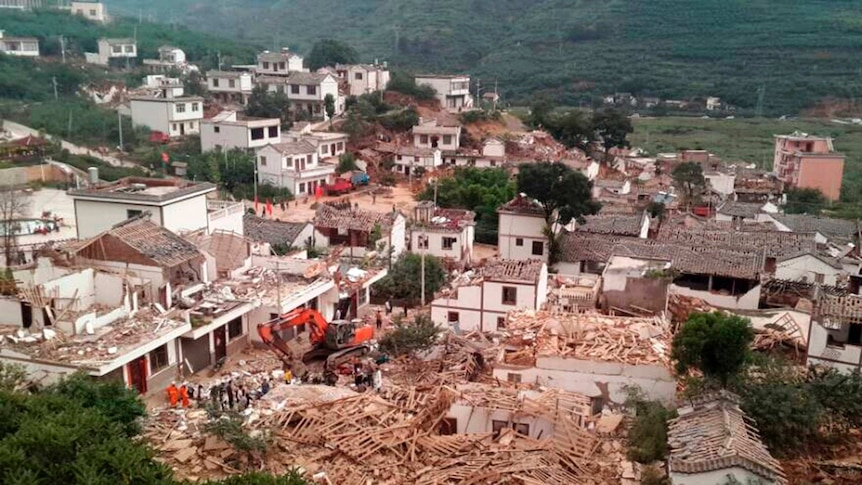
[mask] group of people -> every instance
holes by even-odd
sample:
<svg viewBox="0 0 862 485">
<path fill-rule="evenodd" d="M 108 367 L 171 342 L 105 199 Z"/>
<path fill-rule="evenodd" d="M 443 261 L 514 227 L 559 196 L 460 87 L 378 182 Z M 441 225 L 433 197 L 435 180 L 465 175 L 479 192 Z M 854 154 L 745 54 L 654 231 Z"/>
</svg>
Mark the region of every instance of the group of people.
<svg viewBox="0 0 862 485">
<path fill-rule="evenodd" d="M 382 385 L 382 375 L 381 370 L 377 366 L 370 362 L 364 364 L 360 362 L 354 362 L 353 367 L 354 384 L 358 389 L 361 386 L 379 391 Z"/>
<path fill-rule="evenodd" d="M 177 387 L 176 382 L 172 382 L 167 391 L 170 407 L 175 408 L 180 405 L 184 408 L 189 408 L 190 399 L 196 399 L 200 405 L 209 399 L 215 409 L 224 410 L 241 410 L 250 406 L 253 399 L 258 399 L 269 392 L 272 387 L 268 377 L 264 377 L 257 388 L 249 388 L 241 382 L 236 382 L 231 378 L 227 378 L 215 383 L 207 389 L 202 385 L 198 384 L 197 389 L 186 382 Z"/>
</svg>

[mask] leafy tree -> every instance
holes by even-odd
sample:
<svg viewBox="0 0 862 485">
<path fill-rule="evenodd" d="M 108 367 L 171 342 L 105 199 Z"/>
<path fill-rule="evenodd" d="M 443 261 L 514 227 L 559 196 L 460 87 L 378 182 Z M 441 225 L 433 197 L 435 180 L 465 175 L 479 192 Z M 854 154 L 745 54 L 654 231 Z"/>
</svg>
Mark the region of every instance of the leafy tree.
<svg viewBox="0 0 862 485">
<path fill-rule="evenodd" d="M 26 379 L 26 372 L 24 368 L 18 365 L 0 362 L 0 392 L 10 392 L 14 391 L 22 386 Z"/>
<path fill-rule="evenodd" d="M 578 148 L 584 150 L 588 149 L 590 144 L 593 140 L 595 131 L 589 118 L 581 111 L 573 108 L 563 115 L 558 117 L 553 117 L 547 118 L 545 122 L 547 130 L 556 139 L 565 145 L 570 148 Z"/>
<path fill-rule="evenodd" d="M 267 85 L 263 84 L 259 84 L 253 88 L 245 110 L 245 114 L 251 117 L 268 118 L 277 118 L 281 119 L 283 125 L 289 125 L 291 121 L 290 106 L 290 101 L 285 93 L 274 92 L 270 92 Z"/>
<path fill-rule="evenodd" d="M 671 173 L 674 185 L 681 193 L 685 206 L 690 208 L 694 204 L 698 202 L 706 189 L 706 182 L 701 165 L 694 162 L 686 162 L 676 166 Z"/>
<path fill-rule="evenodd" d="M 812 188 L 794 188 L 786 191 L 787 201 L 784 207 L 785 214 L 810 214 L 819 215 L 828 206 L 828 201 L 824 195 L 818 189 Z"/>
<path fill-rule="evenodd" d="M 184 87 L 184 94 L 191 96 L 204 96 L 207 94 L 206 83 L 199 71 L 192 71 L 182 79 Z"/>
<path fill-rule="evenodd" d="M 400 319 L 395 321 L 395 328 L 384 336 L 380 341 L 380 347 L 383 352 L 395 356 L 412 354 L 418 351 L 426 350 L 436 343 L 438 337 L 442 329 L 435 324 L 427 314 L 417 314 L 412 322 L 404 323 Z"/>
<path fill-rule="evenodd" d="M 324 98 L 324 108 L 326 115 L 330 122 L 330 126 L 332 126 L 333 120 L 335 113 L 336 109 L 334 97 L 328 93 Z"/>
<path fill-rule="evenodd" d="M 220 480 L 203 482 L 203 485 L 310 485 L 310 483 L 304 479 L 298 470 L 295 469 L 285 475 L 275 476 L 257 472 L 247 473 L 240 475 L 236 475 Z"/>
<path fill-rule="evenodd" d="M 398 111 L 387 113 L 376 117 L 377 122 L 382 126 L 388 130 L 398 132 L 407 132 L 414 126 L 418 124 L 419 118 L 418 113 L 415 107 L 411 106 Z"/>
<path fill-rule="evenodd" d="M 665 205 L 659 202 L 651 201 L 646 207 L 647 213 L 653 218 L 658 218 L 661 220 L 665 219 L 666 209 Z"/>
<path fill-rule="evenodd" d="M 631 121 L 623 112 L 613 109 L 607 109 L 596 112 L 592 118 L 592 126 L 595 133 L 600 140 L 605 150 L 606 156 L 606 161 L 610 161 L 610 149 L 615 147 L 622 148 L 628 146 L 627 136 L 633 132 L 633 127 Z"/>
<path fill-rule="evenodd" d="M 359 60 L 359 56 L 355 49 L 348 45 L 333 39 L 322 39 L 314 43 L 311 51 L 305 59 L 310 70 L 315 71 L 321 67 L 334 66 L 337 64 L 356 64 Z"/>
<path fill-rule="evenodd" d="M 725 388 L 730 378 L 738 374 L 743 368 L 750 355 L 750 345 L 754 335 L 749 320 L 738 316 L 718 312 L 706 313 L 694 312 L 674 337 L 671 356 L 676 362 L 677 373 L 684 374 L 691 368 L 696 368 L 702 371 L 705 376 L 717 379 Z"/>
<path fill-rule="evenodd" d="M 399 260 L 395 263 L 385 278 L 378 283 L 377 288 L 380 295 L 389 299 L 406 300 L 410 302 L 417 302 L 421 300 L 421 264 L 422 256 L 410 253 L 401 256 Z M 446 279 L 446 272 L 439 258 L 432 256 L 425 256 L 425 288 L 426 302 L 430 300 L 434 293 L 438 291 Z"/>
<path fill-rule="evenodd" d="M 660 402 L 646 399 L 639 390 L 630 390 L 626 402 L 626 407 L 635 411 L 635 418 L 628 432 L 628 442 L 627 459 L 643 463 L 649 463 L 664 460 L 668 453 L 667 438 L 669 420 L 676 417 L 676 412 L 668 409 Z"/>
<path fill-rule="evenodd" d="M 516 193 L 516 187 L 506 170 L 501 168 L 485 169 L 479 169 L 472 167 L 457 167 L 451 177 L 442 178 L 434 184 L 429 185 L 417 198 L 421 200 L 435 200 L 435 189 L 437 205 L 443 208 L 453 208 L 473 210 L 476 214 L 475 238 L 479 243 L 496 244 L 498 236 L 498 215 L 496 211 L 498 207 L 514 197 Z"/>
<path fill-rule="evenodd" d="M 339 157 L 339 162 L 336 169 L 336 173 L 340 175 L 341 174 L 354 171 L 358 169 L 354 155 L 349 152 L 347 152 Z"/>
<path fill-rule="evenodd" d="M 530 102 L 530 113 L 527 119 L 527 123 L 534 128 L 539 128 L 548 124 L 549 116 L 554 108 L 554 103 L 550 96 L 545 93 L 538 93 L 533 95 Z"/>
<path fill-rule="evenodd" d="M 559 252 L 557 226 L 565 226 L 574 219 L 582 220 L 583 216 L 597 213 L 601 205 L 592 199 L 591 184 L 584 175 L 559 162 L 553 163 L 520 164 L 517 179 L 518 190 L 525 195 L 538 201 L 541 205 L 546 226 L 545 231 L 549 246 L 549 265 L 555 264 L 558 260 Z"/>
<path fill-rule="evenodd" d="M 392 91 L 399 92 L 406 95 L 412 96 L 418 100 L 431 100 L 435 98 L 436 92 L 431 86 L 425 85 L 417 85 L 414 78 L 406 73 L 399 71 L 395 71 L 391 73 L 390 80 L 385 89 Z"/>
</svg>

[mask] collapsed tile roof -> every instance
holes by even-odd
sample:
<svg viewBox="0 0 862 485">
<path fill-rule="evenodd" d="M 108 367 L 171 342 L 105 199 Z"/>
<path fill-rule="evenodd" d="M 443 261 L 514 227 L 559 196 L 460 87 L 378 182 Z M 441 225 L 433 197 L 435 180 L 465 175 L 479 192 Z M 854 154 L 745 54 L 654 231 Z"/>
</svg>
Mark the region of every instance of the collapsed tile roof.
<svg viewBox="0 0 862 485">
<path fill-rule="evenodd" d="M 763 203 L 751 203 L 735 201 L 728 201 L 718 208 L 718 213 L 724 215 L 735 217 L 748 218 L 754 218 L 762 212 Z"/>
<path fill-rule="evenodd" d="M 316 211 L 314 222 L 315 227 L 346 229 L 364 232 L 369 232 L 373 230 L 374 226 L 379 224 L 382 230 L 386 231 L 392 226 L 396 218 L 399 213 L 395 211 L 381 212 L 373 211 L 350 207 L 349 203 L 345 205 L 327 204 L 324 203 L 319 205 Z"/>
<path fill-rule="evenodd" d="M 540 277 L 542 268 L 544 263 L 540 260 L 529 260 L 521 261 L 496 259 L 487 262 L 485 266 L 481 268 L 481 275 L 486 279 L 493 280 L 514 281 L 536 283 Z"/>
<path fill-rule="evenodd" d="M 805 214 L 775 214 L 771 216 L 774 220 L 795 232 L 818 232 L 828 238 L 838 241 L 852 241 L 857 237 L 860 229 L 856 221 L 823 217 Z"/>
<path fill-rule="evenodd" d="M 138 218 L 125 221 L 94 237 L 76 249 L 76 254 L 88 258 L 106 260 L 114 255 L 104 254 L 99 254 L 102 248 L 100 242 L 104 237 L 111 237 L 123 243 L 158 265 L 165 268 L 172 267 L 201 256 L 197 248 L 190 242 L 145 218 Z"/>
<path fill-rule="evenodd" d="M 580 232 L 602 234 L 610 234 L 624 236 L 632 236 L 636 237 L 640 235 L 644 217 L 642 213 L 632 214 L 601 214 L 586 216 L 584 224 L 578 224 L 575 230 Z"/>
<path fill-rule="evenodd" d="M 668 465 L 670 473 L 695 474 L 704 473 L 736 467 L 741 467 L 762 478 L 778 484 L 788 483 L 779 462 L 771 456 L 768 450 L 761 441 L 756 430 L 739 407 L 737 397 L 723 391 L 719 396 L 705 397 L 693 402 L 691 407 L 681 409 L 679 417 L 669 421 L 668 440 L 670 451 Z"/>
<path fill-rule="evenodd" d="M 243 232 L 246 237 L 252 241 L 263 242 L 273 245 L 293 245 L 307 223 L 297 223 L 272 220 L 246 213 L 243 217 Z"/>
<path fill-rule="evenodd" d="M 523 214 L 530 215 L 544 216 L 544 212 L 541 204 L 537 201 L 528 197 L 523 194 L 519 194 L 513 199 L 499 207 L 497 211 L 502 213 L 502 212 Z"/>
<path fill-rule="evenodd" d="M 657 241 L 575 232 L 566 232 L 560 237 L 561 261 L 573 263 L 583 261 L 606 263 L 612 254 L 637 258 L 660 259 L 671 261 L 672 267 L 683 273 L 720 276 L 745 279 L 757 279 L 763 266 L 763 251 L 739 248 L 670 243 Z"/>
<path fill-rule="evenodd" d="M 762 250 L 766 256 L 780 258 L 816 250 L 816 244 L 813 233 L 778 231 L 758 224 L 746 225 L 738 229 L 734 228 L 730 225 L 712 223 L 691 227 L 686 227 L 665 222 L 658 233 L 657 240 L 663 242 L 695 246 L 723 247 L 732 249 L 755 250 Z"/>
</svg>

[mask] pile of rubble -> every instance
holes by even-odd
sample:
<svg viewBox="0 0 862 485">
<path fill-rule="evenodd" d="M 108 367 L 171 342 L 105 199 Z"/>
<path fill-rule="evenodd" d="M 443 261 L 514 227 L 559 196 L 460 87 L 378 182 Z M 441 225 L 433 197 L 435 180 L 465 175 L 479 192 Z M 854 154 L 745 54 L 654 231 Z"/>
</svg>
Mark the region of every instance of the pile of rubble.
<svg viewBox="0 0 862 485">
<path fill-rule="evenodd" d="M 508 314 L 508 344 L 521 349 L 507 354 L 505 359 L 506 363 L 520 365 L 531 365 L 530 359 L 537 355 L 553 355 L 588 360 L 626 363 L 631 365 L 650 364 L 669 365 L 670 341 L 671 337 L 667 321 L 660 317 L 642 318 L 609 316 L 597 314 L 554 314 L 544 311 L 521 311 Z"/>
<path fill-rule="evenodd" d="M 320 483 L 341 484 L 425 484 L 460 483 L 489 484 L 503 483 L 530 484 L 546 483 L 591 484 L 607 483 L 609 471 L 602 468 L 593 455 L 599 444 L 598 438 L 578 425 L 574 419 L 553 409 L 540 408 L 543 401 L 531 401 L 532 412 L 554 417 L 557 431 L 547 439 L 534 439 L 506 428 L 497 433 L 439 434 L 440 425 L 460 392 L 449 387 L 413 388 L 382 395 L 368 393 L 358 394 L 343 388 L 304 386 L 281 386 L 283 390 L 246 411 L 245 427 L 251 435 L 268 431 L 274 440 L 268 451 L 253 463 L 248 456 L 204 429 L 209 419 L 204 410 L 163 410 L 150 417 L 145 435 L 158 452 L 158 458 L 173 467 L 180 478 L 193 480 L 231 475 L 258 465 L 273 473 L 282 473 L 297 466 Z"/>
</svg>

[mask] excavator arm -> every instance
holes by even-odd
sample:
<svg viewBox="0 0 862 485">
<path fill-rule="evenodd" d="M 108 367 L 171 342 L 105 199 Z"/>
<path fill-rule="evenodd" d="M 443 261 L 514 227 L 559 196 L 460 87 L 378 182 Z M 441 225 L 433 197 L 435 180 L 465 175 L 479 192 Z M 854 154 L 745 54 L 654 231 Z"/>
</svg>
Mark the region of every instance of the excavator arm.
<svg viewBox="0 0 862 485">
<path fill-rule="evenodd" d="M 296 309 L 267 322 L 262 323 L 257 326 L 258 333 L 262 341 L 281 357 L 284 362 L 291 366 L 294 359 L 294 355 L 283 338 L 278 334 L 282 330 L 306 324 L 309 326 L 311 344 L 316 345 L 325 343 L 325 337 L 328 323 L 320 313 L 313 309 Z"/>
</svg>

